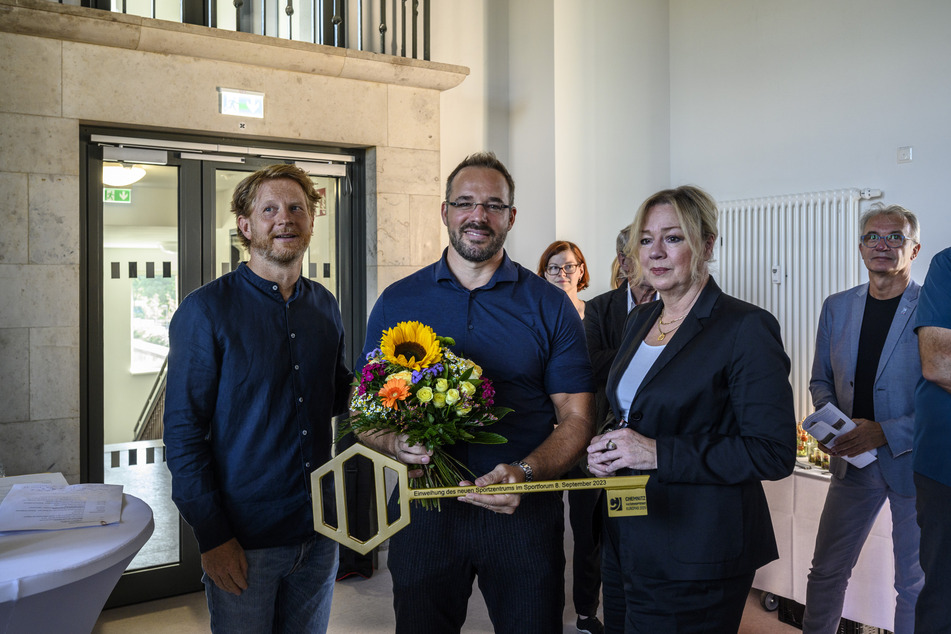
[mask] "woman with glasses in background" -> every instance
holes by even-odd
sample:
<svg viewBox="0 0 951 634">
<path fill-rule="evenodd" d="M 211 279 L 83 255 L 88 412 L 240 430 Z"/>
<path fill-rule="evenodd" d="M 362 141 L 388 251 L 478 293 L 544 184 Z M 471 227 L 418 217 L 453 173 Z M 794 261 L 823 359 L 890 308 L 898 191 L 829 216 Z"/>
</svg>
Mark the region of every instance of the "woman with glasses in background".
<svg viewBox="0 0 951 634">
<path fill-rule="evenodd" d="M 543 253 L 539 261 L 537 274 L 567 293 L 580 317 L 584 319 L 584 301 L 578 297 L 578 292 L 588 287 L 589 277 L 584 256 L 577 245 L 568 241 L 555 241 L 549 245 Z"/>
<path fill-rule="evenodd" d="M 600 527 L 593 524 L 600 492 L 596 490 L 574 490 L 568 492 L 569 519 L 573 535 L 573 602 L 577 614 L 576 627 L 581 634 L 602 634 L 603 627 L 597 616 L 600 599 L 600 546 L 599 539 Z M 585 259 L 579 247 L 570 241 L 555 241 L 546 248 L 539 261 L 537 273 L 549 282 L 565 291 L 581 318 L 584 319 L 585 302 L 578 297 L 578 292 L 588 287 L 589 277 Z M 578 465 L 566 474 L 566 478 L 581 478 L 589 476 Z"/>
</svg>

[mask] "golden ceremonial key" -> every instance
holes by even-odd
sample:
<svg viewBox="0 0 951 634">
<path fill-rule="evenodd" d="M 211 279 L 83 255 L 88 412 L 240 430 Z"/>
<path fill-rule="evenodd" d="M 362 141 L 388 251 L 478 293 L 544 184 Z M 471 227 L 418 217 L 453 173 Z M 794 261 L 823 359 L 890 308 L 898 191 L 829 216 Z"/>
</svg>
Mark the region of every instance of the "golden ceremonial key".
<svg viewBox="0 0 951 634">
<path fill-rule="evenodd" d="M 491 494 L 539 492 L 605 488 L 609 517 L 647 515 L 646 493 L 645 488 L 649 476 L 622 476 L 606 478 L 589 478 L 517 483 L 505 483 L 481 487 L 472 486 L 423 489 L 410 488 L 407 465 L 357 443 L 313 472 L 311 476 L 314 522 L 316 531 L 362 554 L 367 553 L 410 523 L 410 500 L 416 500 L 464 496 L 468 493 Z M 373 463 L 377 522 L 379 529 L 376 534 L 364 541 L 352 536 L 349 531 L 346 507 L 346 495 L 343 473 L 344 463 L 358 455 L 365 457 Z M 389 523 L 387 515 L 387 493 L 385 489 L 385 470 L 392 472 L 398 479 L 400 515 L 395 521 Z M 337 526 L 329 525 L 324 516 L 322 480 L 333 474 Z"/>
</svg>

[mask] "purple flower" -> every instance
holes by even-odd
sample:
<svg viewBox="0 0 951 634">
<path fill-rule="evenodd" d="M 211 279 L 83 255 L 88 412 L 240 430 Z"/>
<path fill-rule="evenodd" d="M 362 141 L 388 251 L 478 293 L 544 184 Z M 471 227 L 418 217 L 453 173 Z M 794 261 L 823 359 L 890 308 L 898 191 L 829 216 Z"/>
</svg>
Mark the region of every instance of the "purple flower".
<svg viewBox="0 0 951 634">
<path fill-rule="evenodd" d="M 490 380 L 484 378 L 481 386 L 482 390 L 482 396 L 486 403 L 486 405 L 490 406 L 494 404 L 495 391 L 492 385 Z"/>
<path fill-rule="evenodd" d="M 419 382 L 425 375 L 425 371 L 419 371 L 413 370 L 411 380 L 414 384 Z"/>
</svg>

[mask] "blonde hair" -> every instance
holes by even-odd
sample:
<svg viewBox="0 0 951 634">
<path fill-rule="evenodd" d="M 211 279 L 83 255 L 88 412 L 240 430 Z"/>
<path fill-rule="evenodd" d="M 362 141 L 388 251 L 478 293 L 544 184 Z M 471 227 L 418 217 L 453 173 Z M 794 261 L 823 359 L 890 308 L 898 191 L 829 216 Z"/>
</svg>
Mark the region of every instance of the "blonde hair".
<svg viewBox="0 0 951 634">
<path fill-rule="evenodd" d="M 644 272 L 638 256 L 641 235 L 648 212 L 656 206 L 668 204 L 673 208 L 684 234 L 686 242 L 691 252 L 691 277 L 694 282 L 699 281 L 707 271 L 707 264 L 712 258 L 712 250 L 707 254 L 706 243 L 711 237 L 715 240 L 718 235 L 718 211 L 714 199 L 702 189 L 694 186 L 687 185 L 658 192 L 646 199 L 639 208 L 631 225 L 630 237 L 625 247 L 625 255 L 633 259 L 633 269 L 629 283 L 634 287 L 644 281 Z"/>
</svg>

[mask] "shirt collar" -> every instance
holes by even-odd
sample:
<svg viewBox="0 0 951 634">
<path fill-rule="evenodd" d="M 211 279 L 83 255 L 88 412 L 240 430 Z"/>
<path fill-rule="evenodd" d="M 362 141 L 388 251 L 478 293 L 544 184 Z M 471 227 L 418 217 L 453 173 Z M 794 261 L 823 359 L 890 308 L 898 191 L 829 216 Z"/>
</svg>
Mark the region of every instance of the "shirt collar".
<svg viewBox="0 0 951 634">
<path fill-rule="evenodd" d="M 487 289 L 492 287 L 501 282 L 514 282 L 518 280 L 518 270 L 515 264 L 509 257 L 503 248 L 503 257 L 502 261 L 487 284 L 480 288 Z M 443 252 L 440 260 L 436 263 L 435 274 L 436 281 L 448 280 L 460 287 L 461 287 L 456 277 L 452 272 L 448 265 L 447 254 L 450 247 L 446 247 Z"/>
<path fill-rule="evenodd" d="M 259 276 L 250 269 L 246 262 L 241 262 L 234 273 L 268 296 L 282 303 L 289 303 L 298 297 L 301 289 L 302 279 L 301 275 L 295 284 L 295 290 L 291 297 L 285 301 L 280 291 L 280 287 L 276 282 L 265 279 Z"/>
</svg>

